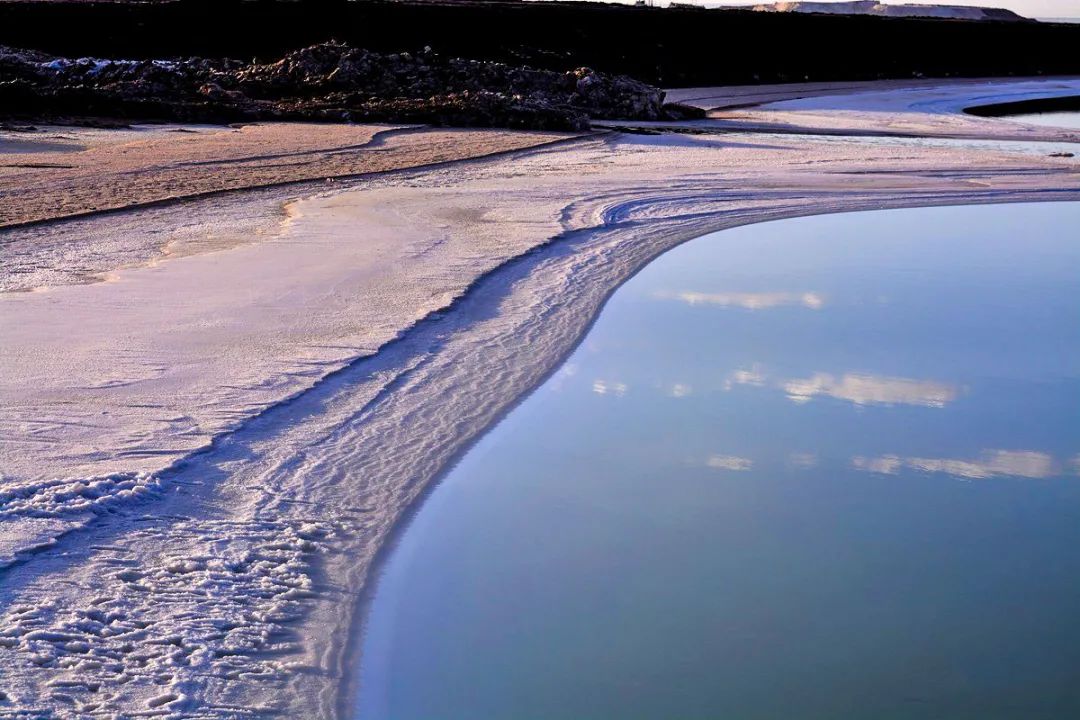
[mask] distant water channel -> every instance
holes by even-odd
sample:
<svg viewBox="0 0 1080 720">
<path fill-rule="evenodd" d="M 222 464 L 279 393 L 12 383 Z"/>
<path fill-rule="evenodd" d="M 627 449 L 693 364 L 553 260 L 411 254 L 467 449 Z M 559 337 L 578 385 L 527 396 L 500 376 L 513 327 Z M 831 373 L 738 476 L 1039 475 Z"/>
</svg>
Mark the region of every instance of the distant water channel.
<svg viewBox="0 0 1080 720">
<path fill-rule="evenodd" d="M 719 719 L 1058 719 L 1080 714 L 1080 202 L 852 213 L 759 224 L 708 235 L 667 253 L 617 291 L 582 344 L 562 368 L 471 450 L 426 501 L 390 556 L 376 590 L 363 641 L 359 717 L 373 720 L 710 718 Z"/>
</svg>

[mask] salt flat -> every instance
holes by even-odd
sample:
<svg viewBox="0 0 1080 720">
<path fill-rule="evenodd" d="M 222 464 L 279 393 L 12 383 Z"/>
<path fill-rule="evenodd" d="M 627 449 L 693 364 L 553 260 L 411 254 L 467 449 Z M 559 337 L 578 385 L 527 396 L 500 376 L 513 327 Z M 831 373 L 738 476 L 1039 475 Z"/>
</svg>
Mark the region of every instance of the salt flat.
<svg viewBox="0 0 1080 720">
<path fill-rule="evenodd" d="M 947 82 L 922 80 L 855 83 L 814 83 L 806 87 L 798 85 L 743 87 L 697 88 L 673 90 L 669 99 L 710 110 L 709 116 L 715 125 L 805 133 L 880 134 L 964 138 L 981 138 L 1076 141 L 1079 137 L 1075 131 L 1026 125 L 998 118 L 985 118 L 961 114 L 965 107 L 1080 94 L 1080 79 L 1063 77 L 1031 80 L 1002 79 L 992 80 L 959 80 Z"/>
<path fill-rule="evenodd" d="M 475 130 L 466 131 L 419 129 L 413 126 L 322 124 L 287 122 L 230 127 L 212 126 L 140 125 L 114 130 L 65 127 L 52 127 L 39 132 L 0 131 L 0 190 L 8 200 L 0 209 L 0 227 L 242 189 L 381 172 L 414 166 L 459 160 L 538 145 L 566 136 L 558 133 Z"/>
<path fill-rule="evenodd" d="M 1077 141 L 1075 133 L 960 115 L 955 110 L 987 97 L 978 83 L 881 89 L 884 101 L 841 93 L 748 110 L 726 111 L 687 134 L 604 133 L 571 137 L 503 132 L 412 129 L 373 149 L 374 130 L 352 128 L 358 139 L 319 145 L 315 128 L 308 153 L 333 152 L 310 176 L 369 174 L 358 178 L 215 194 L 144 208 L 5 230 L 0 322 L 1 555 L 7 567 L 0 583 L 0 688 L 8 709 L 55 714 L 152 712 L 172 717 L 333 717 L 347 707 L 356 609 L 374 561 L 402 515 L 451 461 L 567 355 L 613 289 L 660 252 L 713 230 L 776 218 L 856 209 L 1080 198 L 1077 159 L 962 145 L 875 142 L 860 135 L 885 131 L 975 139 Z M 215 170 L 215 192 L 269 172 L 268 185 L 301 177 L 273 169 L 274 144 L 233 151 L 228 143 L 205 158 L 222 169 L 239 157 L 248 171 Z M 1075 80 L 996 82 L 994 94 L 1075 93 Z M 169 192 L 179 176 L 156 167 L 140 203 L 203 193 Z M 47 209 L 51 191 L 45 175 L 39 177 L 27 206 Z M 88 142 L 101 156 L 94 167 L 110 168 L 109 144 Z M 88 187 L 85 173 L 65 180 L 72 187 Z M 765 126 L 785 126 L 786 134 L 757 134 Z M 815 127 L 843 137 L 814 138 Z"/>
</svg>

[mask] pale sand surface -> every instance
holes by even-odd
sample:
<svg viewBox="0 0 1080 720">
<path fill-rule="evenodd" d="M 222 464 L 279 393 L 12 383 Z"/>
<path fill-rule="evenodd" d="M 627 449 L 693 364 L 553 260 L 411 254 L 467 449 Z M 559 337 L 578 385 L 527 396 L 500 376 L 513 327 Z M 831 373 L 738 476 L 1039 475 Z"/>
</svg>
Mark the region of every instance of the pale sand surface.
<svg viewBox="0 0 1080 720">
<path fill-rule="evenodd" d="M 1080 198 L 1080 166 L 1076 159 L 964 146 L 757 134 L 643 135 L 612 133 L 456 164 L 396 171 L 350 181 L 225 194 L 168 206 L 5 231 L 0 241 L 19 261 L 3 273 L 34 276 L 33 291 L 0 293 L 0 381 L 1 555 L 9 565 L 0 583 L 0 681 L 8 709 L 131 714 L 150 710 L 168 717 L 334 717 L 349 706 L 356 604 L 376 556 L 405 510 L 459 453 L 566 357 L 614 288 L 664 249 L 713 230 L 781 217 L 883 207 Z M 983 119 L 908 110 L 913 122 L 931 128 L 940 114 L 964 137 L 979 138 Z M 405 137 L 445 144 L 446 131 L 413 130 Z M 991 134 L 1029 140 L 1025 126 L 1004 124 Z M 70 247 L 89 271 L 76 275 L 62 268 Z M 908 105 L 939 97 L 930 86 L 908 96 Z M 243 242 L 202 241 L 206 234 L 246 236 Z M 869 109 L 862 124 L 856 131 L 877 126 L 881 119 Z M 853 104 L 846 95 L 832 95 L 839 108 Z"/>
<path fill-rule="evenodd" d="M 377 172 L 457 160 L 532 146 L 566 136 L 558 133 L 507 132 L 500 130 L 422 130 L 405 126 L 292 123 L 242 125 L 238 127 L 147 125 L 121 130 L 95 130 L 67 127 L 47 127 L 41 132 L 0 132 L 0 227 L 229 190 Z"/>
<path fill-rule="evenodd" d="M 1021 124 L 1002 118 L 984 118 L 961 114 L 966 107 L 1067 95 L 1080 95 L 1080 78 L 1058 77 L 1033 80 L 886 81 L 871 83 L 817 83 L 806 86 L 789 85 L 754 88 L 738 87 L 696 88 L 669 91 L 669 101 L 682 102 L 709 110 L 709 117 L 716 125 L 776 131 L 851 134 L 898 134 L 920 136 L 1055 141 L 1080 141 L 1080 132 Z"/>
</svg>

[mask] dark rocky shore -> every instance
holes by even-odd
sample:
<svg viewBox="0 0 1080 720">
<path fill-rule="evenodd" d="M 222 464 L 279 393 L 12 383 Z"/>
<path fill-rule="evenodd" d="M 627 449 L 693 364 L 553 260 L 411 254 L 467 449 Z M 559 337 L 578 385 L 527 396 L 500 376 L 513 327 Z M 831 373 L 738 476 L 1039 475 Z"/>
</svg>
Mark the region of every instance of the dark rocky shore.
<svg viewBox="0 0 1080 720">
<path fill-rule="evenodd" d="M 432 52 L 380 54 L 333 41 L 295 51 L 275 62 L 261 63 L 225 59 L 137 60 L 64 59 L 38 52 L 0 47 L 0 112 L 10 119 L 73 118 L 97 117 L 194 122 L 225 122 L 267 120 L 296 120 L 346 122 L 410 122 L 442 125 L 567 130 L 587 130 L 591 118 L 648 120 L 673 119 L 697 115 L 696 109 L 663 104 L 663 91 L 626 76 L 601 74 L 584 67 L 563 73 L 493 62 L 446 58 Z"/>
<path fill-rule="evenodd" d="M 266 120 L 378 121 L 565 130 L 584 130 L 592 118 L 643 120 L 693 116 L 693 111 L 663 105 L 662 87 L 901 78 L 1074 74 L 1080 72 L 1080 25 L 712 10 L 676 5 L 666 8 L 583 2 L 524 2 L 517 0 L 149 0 L 136 2 L 85 0 L 6 0 L 0 3 L 0 46 L 27 50 L 0 50 L 0 120 L 103 118 L 219 122 Z"/>
<path fill-rule="evenodd" d="M 147 59 L 167 57 L 254 58 L 270 63 L 290 51 L 334 39 L 379 53 L 415 52 L 427 46 L 443 57 L 464 57 L 562 72 L 582 65 L 609 74 L 623 74 L 662 87 L 933 77 L 1029 76 L 1080 73 L 1080 25 L 1033 22 L 970 21 L 936 18 L 905 18 L 709 9 L 677 3 L 668 8 L 594 2 L 536 2 L 516 0 L 6 0 L 0 3 L 0 45 L 34 49 L 60 56 Z"/>
</svg>

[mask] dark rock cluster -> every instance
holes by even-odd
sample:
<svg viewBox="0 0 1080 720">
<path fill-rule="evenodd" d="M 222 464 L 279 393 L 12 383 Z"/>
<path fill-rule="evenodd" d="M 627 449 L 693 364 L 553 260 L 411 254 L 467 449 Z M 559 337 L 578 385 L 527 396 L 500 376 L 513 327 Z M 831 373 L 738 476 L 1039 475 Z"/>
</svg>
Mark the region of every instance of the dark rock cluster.
<svg viewBox="0 0 1080 720">
<path fill-rule="evenodd" d="M 299 50 L 268 64 L 201 58 L 139 61 L 56 58 L 35 52 L 0 47 L 0 111 L 10 117 L 104 117 L 201 122 L 226 122 L 264 120 L 375 121 L 430 123 L 444 125 L 569 130 L 587 129 L 591 118 L 654 120 L 693 116 L 695 109 L 663 104 L 664 92 L 631 78 L 598 73 L 586 68 L 561 73 L 490 62 L 441 57 L 431 52 L 379 54 L 332 41 Z"/>
</svg>

